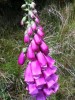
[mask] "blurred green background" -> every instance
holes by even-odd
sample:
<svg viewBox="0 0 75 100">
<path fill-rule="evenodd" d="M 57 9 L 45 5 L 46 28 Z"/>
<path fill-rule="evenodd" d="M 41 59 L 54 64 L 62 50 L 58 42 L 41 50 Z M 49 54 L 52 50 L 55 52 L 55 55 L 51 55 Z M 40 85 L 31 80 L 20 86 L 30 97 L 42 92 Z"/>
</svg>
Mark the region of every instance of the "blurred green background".
<svg viewBox="0 0 75 100">
<path fill-rule="evenodd" d="M 41 24 L 44 28 L 45 32 L 45 40 L 48 45 L 50 48 L 50 55 L 56 60 L 56 64 L 58 67 L 58 73 L 60 77 L 59 79 L 60 87 L 59 91 L 54 95 L 53 95 L 48 99 L 51 100 L 75 100 L 75 0 L 35 0 L 36 4 L 37 4 L 36 8 L 40 17 Z M 24 45 L 23 40 L 24 27 L 20 26 L 20 21 L 22 18 L 24 14 L 24 13 L 20 7 L 25 2 L 22 0 L 0 0 L 0 100 L 30 100 L 23 97 L 27 97 L 28 95 L 27 91 L 25 91 L 25 84 L 23 81 L 23 71 L 26 66 L 25 64 L 23 69 L 22 69 L 18 66 L 17 62 L 18 56 L 23 47 L 25 47 L 25 43 Z"/>
</svg>

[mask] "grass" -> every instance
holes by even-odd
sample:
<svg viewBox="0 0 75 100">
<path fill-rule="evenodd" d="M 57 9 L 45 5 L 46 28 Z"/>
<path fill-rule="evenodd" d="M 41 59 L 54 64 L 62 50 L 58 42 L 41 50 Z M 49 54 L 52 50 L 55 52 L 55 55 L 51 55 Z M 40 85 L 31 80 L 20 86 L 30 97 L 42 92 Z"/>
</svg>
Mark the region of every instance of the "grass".
<svg viewBox="0 0 75 100">
<path fill-rule="evenodd" d="M 41 23 L 44 27 L 44 29 L 46 34 L 45 40 L 49 46 L 50 48 L 50 55 L 52 55 L 56 60 L 56 64 L 58 67 L 58 73 L 60 77 L 59 80 L 60 85 L 60 89 L 56 94 L 51 96 L 50 99 L 51 100 L 75 100 L 75 78 L 74 80 L 75 74 L 75 16 L 75 3 L 70 3 L 67 5 L 59 9 L 56 5 L 52 3 L 53 4 L 46 4 L 48 5 L 44 7 L 40 13 Z M 15 22 L 11 21 L 10 23 L 4 24 L 3 19 L 1 25 L 0 29 L 1 33 L 0 42 L 0 50 L 1 48 L 0 54 L 1 52 L 0 59 L 0 82 L 0 99 L 3 98 L 3 100 L 17 100 L 17 98 L 20 98 L 20 100 L 23 98 L 24 94 L 27 95 L 27 93 L 25 90 L 25 85 L 23 82 L 23 69 L 20 68 L 17 63 L 17 59 L 19 54 L 22 49 L 22 47 L 26 47 L 25 46 L 23 42 L 23 36 L 24 28 L 20 28 Z M 13 25 L 10 24 L 13 23 Z M 14 26 L 15 25 L 17 26 Z"/>
</svg>

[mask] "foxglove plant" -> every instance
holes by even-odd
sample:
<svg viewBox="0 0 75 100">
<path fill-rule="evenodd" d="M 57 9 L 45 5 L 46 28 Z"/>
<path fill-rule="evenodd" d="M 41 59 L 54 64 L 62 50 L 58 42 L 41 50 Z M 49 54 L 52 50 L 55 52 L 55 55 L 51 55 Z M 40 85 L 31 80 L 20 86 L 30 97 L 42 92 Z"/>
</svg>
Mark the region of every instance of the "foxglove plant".
<svg viewBox="0 0 75 100">
<path fill-rule="evenodd" d="M 57 70 L 57 67 L 53 64 L 55 64 L 55 60 L 51 57 L 49 55 L 49 48 L 45 42 L 43 38 L 44 38 L 44 31 L 41 25 L 40 26 L 40 21 L 38 16 L 37 11 L 35 8 L 35 5 L 37 5 L 33 2 L 30 3 L 26 2 L 26 4 L 23 4 L 22 7 L 24 10 L 28 11 L 28 16 L 27 14 L 25 18 L 24 16 L 21 22 L 21 25 L 27 24 L 27 26 L 24 36 L 24 43 L 27 44 L 27 48 L 24 48 L 20 54 L 18 58 L 18 63 L 19 65 L 23 65 L 24 64 L 26 59 L 28 60 L 28 64 L 24 72 L 24 80 L 27 84 L 26 90 L 28 90 L 29 94 L 34 97 L 37 99 L 35 100 L 46 100 L 47 97 L 55 93 L 56 93 L 59 88 L 58 79 L 58 75 L 56 74 Z M 26 8 L 27 6 L 28 8 L 28 9 Z M 26 21 L 27 19 L 27 23 Z"/>
</svg>

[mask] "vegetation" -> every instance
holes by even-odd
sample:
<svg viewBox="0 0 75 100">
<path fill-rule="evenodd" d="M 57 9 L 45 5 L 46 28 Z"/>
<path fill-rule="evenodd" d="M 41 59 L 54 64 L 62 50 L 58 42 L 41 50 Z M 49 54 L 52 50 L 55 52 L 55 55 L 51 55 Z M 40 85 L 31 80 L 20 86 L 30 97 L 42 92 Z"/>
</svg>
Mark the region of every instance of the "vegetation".
<svg viewBox="0 0 75 100">
<path fill-rule="evenodd" d="M 60 77 L 59 81 L 60 85 L 60 89 L 57 94 L 50 97 L 50 100 L 75 100 L 75 16 L 75 1 L 70 0 L 66 2 L 65 1 L 65 0 L 57 0 L 57 2 L 54 0 L 47 0 L 43 6 L 39 4 L 42 4 L 36 1 L 38 0 L 35 0 L 37 4 L 37 8 L 39 11 L 39 12 L 41 23 L 43 26 L 46 34 L 45 40 L 49 46 L 50 48 L 51 53 L 50 53 L 56 60 L 57 61 L 56 64 L 58 67 L 58 73 Z M 0 96 L 0 100 L 22 100 L 28 96 L 27 92 L 25 90 L 25 84 L 23 81 L 23 69 L 20 68 L 20 66 L 18 66 L 17 61 L 18 55 L 23 46 L 24 48 L 25 46 L 23 40 L 24 27 L 21 27 L 20 25 L 20 21 L 23 15 L 23 11 L 20 8 L 20 7 L 23 2 L 20 2 L 20 4 L 14 3 L 13 4 L 9 2 L 8 4 L 6 3 L 2 3 L 1 1 L 0 6 L 1 4 L 0 13 L 0 56 Z M 4 2 L 7 0 L 3 0 Z M 40 1 L 43 2 L 43 0 Z M 23 66 L 26 67 L 26 65 Z"/>
</svg>

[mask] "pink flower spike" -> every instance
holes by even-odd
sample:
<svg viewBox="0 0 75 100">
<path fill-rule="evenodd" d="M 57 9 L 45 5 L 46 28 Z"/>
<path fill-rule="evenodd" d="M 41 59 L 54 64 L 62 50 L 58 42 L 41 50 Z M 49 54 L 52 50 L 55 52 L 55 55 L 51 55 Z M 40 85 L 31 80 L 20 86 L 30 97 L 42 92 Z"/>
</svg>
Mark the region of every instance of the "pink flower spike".
<svg viewBox="0 0 75 100">
<path fill-rule="evenodd" d="M 40 46 L 41 50 L 44 54 L 48 55 L 49 51 L 49 49 L 45 42 L 43 40 Z"/>
<path fill-rule="evenodd" d="M 29 92 L 29 94 L 34 95 L 38 94 L 38 90 L 35 84 L 29 84 L 28 88 Z"/>
<path fill-rule="evenodd" d="M 29 35 L 27 34 L 25 34 L 24 37 L 24 43 L 29 43 L 30 41 Z"/>
<path fill-rule="evenodd" d="M 31 70 L 31 65 L 30 64 L 32 63 L 29 63 L 25 71 L 24 72 L 24 81 L 28 83 L 34 83 L 34 81 Z"/>
<path fill-rule="evenodd" d="M 39 50 L 39 46 L 35 43 L 34 38 L 31 42 L 31 47 L 34 52 L 38 52 Z"/>
<path fill-rule="evenodd" d="M 25 56 L 24 52 L 21 52 L 18 58 L 18 63 L 19 65 L 23 65 L 26 59 Z"/>
<path fill-rule="evenodd" d="M 40 45 L 42 41 L 39 35 L 37 34 L 34 35 L 34 39 L 36 43 L 36 44 Z"/>
<path fill-rule="evenodd" d="M 39 62 L 40 63 L 42 68 L 46 68 L 47 66 L 47 62 L 43 53 L 42 52 L 38 52 L 37 55 L 36 55 Z"/>
<path fill-rule="evenodd" d="M 28 35 L 31 36 L 33 33 L 31 26 L 29 26 L 27 30 Z"/>
<path fill-rule="evenodd" d="M 35 60 L 31 62 L 31 68 L 33 77 L 41 77 L 39 76 L 43 73 L 41 73 L 41 68 L 39 62 L 36 60 Z"/>
<path fill-rule="evenodd" d="M 34 60 L 35 59 L 35 55 L 30 45 L 27 51 L 27 58 L 30 60 Z"/>
<path fill-rule="evenodd" d="M 42 39 L 44 36 L 44 32 L 39 29 L 38 28 L 37 33 Z"/>
</svg>

